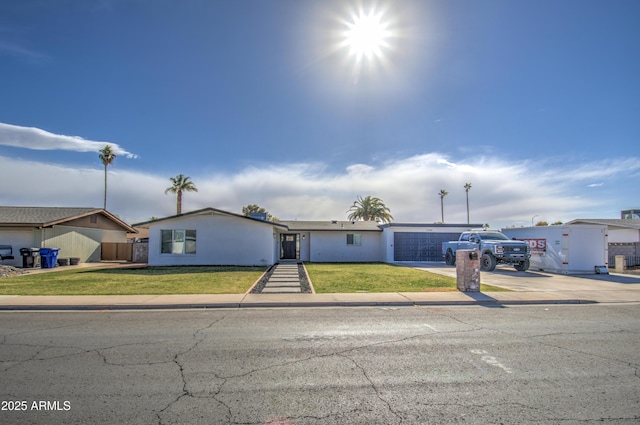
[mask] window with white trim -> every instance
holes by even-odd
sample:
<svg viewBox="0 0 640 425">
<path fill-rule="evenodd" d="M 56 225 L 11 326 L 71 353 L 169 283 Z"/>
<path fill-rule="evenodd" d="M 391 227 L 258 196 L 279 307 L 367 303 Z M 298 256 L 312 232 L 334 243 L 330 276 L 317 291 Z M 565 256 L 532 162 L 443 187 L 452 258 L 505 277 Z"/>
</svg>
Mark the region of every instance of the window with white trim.
<svg viewBox="0 0 640 425">
<path fill-rule="evenodd" d="M 360 246 L 361 244 L 361 234 L 347 234 L 347 245 Z"/>
<path fill-rule="evenodd" d="M 196 254 L 196 230 L 161 230 L 161 254 Z"/>
</svg>

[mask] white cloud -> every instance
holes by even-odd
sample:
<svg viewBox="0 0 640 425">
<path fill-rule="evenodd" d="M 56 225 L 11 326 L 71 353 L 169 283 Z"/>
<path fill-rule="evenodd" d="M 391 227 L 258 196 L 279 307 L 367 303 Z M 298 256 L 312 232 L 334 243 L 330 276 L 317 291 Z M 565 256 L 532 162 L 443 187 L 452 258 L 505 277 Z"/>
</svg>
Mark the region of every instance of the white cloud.
<svg viewBox="0 0 640 425">
<path fill-rule="evenodd" d="M 115 143 L 110 142 L 86 140 L 80 137 L 55 134 L 35 127 L 26 127 L 3 123 L 0 123 L 0 145 L 36 150 L 66 150 L 80 152 L 96 152 L 101 149 L 107 144 L 111 146 L 116 155 L 122 155 L 128 158 L 136 158 L 137 155 L 128 152 Z"/>
<path fill-rule="evenodd" d="M 592 193 L 586 186 L 594 174 L 624 182 L 630 172 L 640 172 L 640 160 L 620 161 L 599 161 L 583 165 L 587 173 L 573 175 L 562 167 L 552 168 L 539 162 L 525 161 L 517 163 L 491 158 L 476 158 L 459 161 L 434 153 L 392 160 L 379 165 L 353 164 L 341 172 L 331 172 L 322 164 L 288 163 L 249 167 L 233 174 L 201 175 L 189 174 L 200 191 L 184 194 L 183 210 L 188 211 L 206 207 L 213 207 L 239 213 L 242 206 L 252 203 L 259 204 L 281 219 L 320 220 L 345 219 L 349 207 L 358 195 L 380 197 L 391 210 L 396 222 L 440 222 L 440 188 L 450 192 L 445 198 L 445 223 L 466 223 L 466 196 L 464 186 L 468 181 L 472 185 L 469 195 L 471 223 L 488 223 L 496 227 L 530 223 L 533 216 L 544 217 L 549 221 L 565 221 L 582 217 L 617 217 L 622 206 L 615 205 L 627 199 L 630 194 L 623 191 L 606 199 Z M 12 181 L 17 183 L 4 186 L 0 199 L 0 205 L 61 206 L 102 206 L 104 169 L 75 168 L 0 157 L 0 181 Z M 130 223 L 175 214 L 175 196 L 163 192 L 171 184 L 166 176 L 119 169 L 109 171 L 108 209 Z M 611 166 L 621 162 L 625 163 L 614 173 Z"/>
<path fill-rule="evenodd" d="M 47 56 L 34 50 L 29 49 L 20 44 L 15 42 L 11 42 L 4 40 L 0 40 L 0 54 L 6 54 L 22 58 L 32 62 L 39 62 L 48 58 Z"/>
</svg>

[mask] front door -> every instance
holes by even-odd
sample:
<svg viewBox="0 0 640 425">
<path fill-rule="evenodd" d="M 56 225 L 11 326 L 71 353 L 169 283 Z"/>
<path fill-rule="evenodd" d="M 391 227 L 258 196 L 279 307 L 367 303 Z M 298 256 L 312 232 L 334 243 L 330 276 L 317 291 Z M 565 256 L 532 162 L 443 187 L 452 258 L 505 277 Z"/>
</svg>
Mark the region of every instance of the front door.
<svg viewBox="0 0 640 425">
<path fill-rule="evenodd" d="M 298 234 L 281 234 L 281 259 L 297 259 L 297 242 Z"/>
</svg>

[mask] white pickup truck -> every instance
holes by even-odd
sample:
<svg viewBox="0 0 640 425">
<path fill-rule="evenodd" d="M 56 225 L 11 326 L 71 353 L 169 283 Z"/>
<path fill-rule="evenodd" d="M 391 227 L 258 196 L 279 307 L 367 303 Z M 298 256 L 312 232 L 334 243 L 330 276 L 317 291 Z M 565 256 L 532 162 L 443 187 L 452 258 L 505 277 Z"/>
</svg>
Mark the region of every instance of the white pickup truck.
<svg viewBox="0 0 640 425">
<path fill-rule="evenodd" d="M 456 251 L 459 249 L 476 249 L 480 251 L 481 259 L 480 258 L 481 270 L 486 271 L 493 271 L 497 264 L 513 264 L 518 271 L 524 271 L 528 269 L 530 264 L 530 253 L 529 246 L 525 241 L 512 240 L 500 232 L 491 230 L 480 230 L 476 231 L 463 232 L 460 236 L 458 241 L 444 242 L 442 248 L 444 258 L 447 265 L 455 265 L 456 257 Z"/>
</svg>

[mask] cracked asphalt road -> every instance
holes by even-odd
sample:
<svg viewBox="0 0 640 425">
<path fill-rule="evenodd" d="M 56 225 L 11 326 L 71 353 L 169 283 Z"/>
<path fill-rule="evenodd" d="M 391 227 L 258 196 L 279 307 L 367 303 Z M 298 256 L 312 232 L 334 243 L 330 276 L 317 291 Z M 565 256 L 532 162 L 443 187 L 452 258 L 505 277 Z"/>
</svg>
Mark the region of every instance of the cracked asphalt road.
<svg viewBox="0 0 640 425">
<path fill-rule="evenodd" d="M 493 423 L 578 424 L 596 422 L 628 424 L 640 422 L 640 305 L 551 306 L 499 308 L 462 307 L 342 308 L 262 309 L 119 312 L 0 312 L 0 423 L 48 424 L 125 423 L 154 424 L 354 424 Z"/>
</svg>

